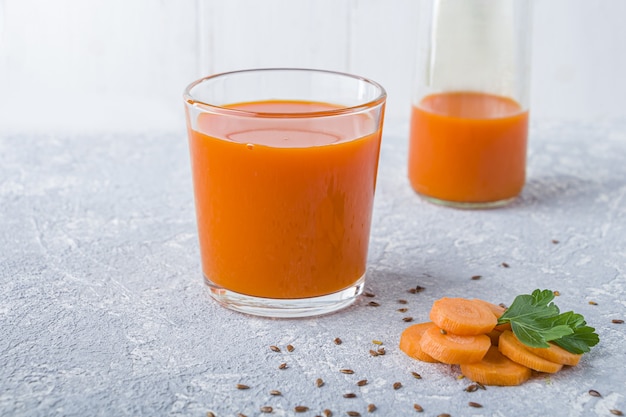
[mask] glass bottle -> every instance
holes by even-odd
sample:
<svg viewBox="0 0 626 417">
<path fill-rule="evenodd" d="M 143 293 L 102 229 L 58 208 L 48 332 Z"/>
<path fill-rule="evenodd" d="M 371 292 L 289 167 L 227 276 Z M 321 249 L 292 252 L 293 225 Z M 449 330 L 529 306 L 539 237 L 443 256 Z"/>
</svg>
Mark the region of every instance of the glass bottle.
<svg viewBox="0 0 626 417">
<path fill-rule="evenodd" d="M 421 0 L 417 61 L 412 101 L 408 172 L 411 185 L 420 196 L 433 203 L 460 208 L 486 208 L 506 205 L 517 197 L 525 184 L 526 151 L 527 145 L 530 63 L 531 0 Z"/>
</svg>

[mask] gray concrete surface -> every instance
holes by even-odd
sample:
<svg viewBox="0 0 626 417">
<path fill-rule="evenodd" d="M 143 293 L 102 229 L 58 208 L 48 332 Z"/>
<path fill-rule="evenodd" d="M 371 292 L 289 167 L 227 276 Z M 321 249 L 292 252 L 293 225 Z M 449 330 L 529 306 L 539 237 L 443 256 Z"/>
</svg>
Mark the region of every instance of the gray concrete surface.
<svg viewBox="0 0 626 417">
<path fill-rule="evenodd" d="M 298 415 L 315 417 L 328 407 L 338 417 L 352 410 L 365 415 L 395 416 L 416 415 L 415 402 L 425 409 L 421 415 L 484 416 L 611 416 L 611 409 L 626 411 L 626 324 L 613 324 L 612 319 L 626 319 L 626 124 L 544 124 L 532 127 L 527 187 L 511 207 L 487 211 L 463 211 L 434 206 L 420 200 L 410 189 L 406 176 L 406 127 L 388 126 L 384 136 L 372 234 L 366 290 L 375 294 L 338 313 L 310 319 L 276 320 L 251 317 L 225 310 L 212 301 L 201 279 L 185 133 L 150 135 L 0 135 L 0 416 L 204 416 L 210 411 L 219 416 L 258 416 L 263 406 L 271 406 L 275 416 L 295 415 L 294 406 L 307 406 L 311 410 Z M 397 347 L 401 331 L 410 324 L 401 319 L 426 320 L 432 301 L 443 296 L 477 297 L 509 304 L 516 295 L 537 288 L 558 289 L 560 309 L 581 312 L 600 335 L 601 343 L 576 366 L 554 375 L 537 375 L 522 386 L 465 392 L 470 382 L 459 378 L 458 367 L 419 363 L 405 356 Z M 385 356 L 371 357 L 372 340 L 384 341 Z M 397 299 L 406 299 L 408 311 L 400 314 Z M 417 295 L 406 292 L 418 284 L 426 289 Z M 368 414 L 367 404 L 376 404 L 377 410 Z M 248 384 L 249 390 L 237 390 L 236 384 Z M 343 368 L 354 369 L 354 375 L 340 373 Z M 603 397 L 590 396 L 589 389 L 597 390 Z M 282 396 L 271 396 L 269 390 L 281 390 Z M 482 409 L 468 406 L 470 401 L 482 404 Z M 269 350 L 271 344 L 283 349 L 279 353 Z M 421 373 L 422 379 L 413 379 L 411 371 Z M 317 377 L 326 383 L 317 388 Z M 351 391 L 357 398 L 342 397 Z M 374 299 L 380 307 L 367 306 Z M 368 385 L 355 385 L 364 378 Z"/>
</svg>

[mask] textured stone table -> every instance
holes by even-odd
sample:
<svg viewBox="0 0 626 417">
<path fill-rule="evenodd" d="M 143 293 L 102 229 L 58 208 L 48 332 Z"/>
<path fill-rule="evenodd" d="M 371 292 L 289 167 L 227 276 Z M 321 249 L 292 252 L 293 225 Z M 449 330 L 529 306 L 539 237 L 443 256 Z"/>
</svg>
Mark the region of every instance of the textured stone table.
<svg viewBox="0 0 626 417">
<path fill-rule="evenodd" d="M 367 416 L 367 404 L 378 406 L 372 415 L 391 416 L 417 415 L 412 405 L 420 403 L 428 417 L 446 413 L 455 416 L 611 416 L 611 408 L 626 411 L 626 324 L 611 323 L 613 319 L 626 319 L 626 124 L 540 124 L 532 127 L 527 187 L 511 207 L 485 211 L 466 211 L 437 207 L 422 201 L 411 191 L 405 174 L 406 142 L 401 126 L 386 127 L 380 167 L 366 290 L 375 294 L 336 314 L 309 319 L 277 320 L 250 317 L 223 309 L 211 300 L 201 279 L 185 133 L 149 135 L 0 135 L 0 416 L 205 416 L 210 410 L 218 416 L 260 415 L 262 406 L 272 406 L 274 416 L 293 415 L 297 405 L 310 407 L 302 416 L 316 416 L 328 407 L 338 417 L 352 410 Z M 510 304 L 515 295 L 537 288 L 559 290 L 558 306 L 582 313 L 601 336 L 601 343 L 576 366 L 551 376 L 539 375 L 519 387 L 463 391 L 471 382 L 458 378 L 458 367 L 420 363 L 406 357 L 396 347 L 407 316 L 423 322 L 434 299 L 444 296 L 477 297 Z M 371 357 L 372 340 L 383 340 L 387 355 Z M 398 299 L 408 299 L 407 313 L 398 313 Z M 417 285 L 426 287 L 420 294 L 406 292 Z M 600 391 L 602 398 L 589 395 L 589 389 Z M 248 384 L 249 390 L 237 390 L 236 384 Z M 470 408 L 469 401 L 482 404 L 483 408 Z M 343 368 L 355 370 L 353 375 L 338 372 Z M 269 390 L 281 390 L 282 396 L 271 396 Z M 274 353 L 268 346 L 276 345 L 283 351 Z M 413 379 L 411 371 L 421 373 L 422 379 Z M 355 383 L 364 378 L 369 384 L 360 387 Z M 326 383 L 317 388 L 317 377 Z M 342 397 L 351 391 L 357 398 Z M 367 305 L 374 299 L 380 307 Z"/>
</svg>

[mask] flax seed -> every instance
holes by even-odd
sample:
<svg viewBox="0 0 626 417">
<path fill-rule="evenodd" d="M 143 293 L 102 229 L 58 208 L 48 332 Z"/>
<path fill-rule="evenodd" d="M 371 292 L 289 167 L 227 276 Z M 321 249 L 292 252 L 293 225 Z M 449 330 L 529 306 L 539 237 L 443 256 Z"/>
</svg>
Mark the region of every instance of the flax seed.
<svg viewBox="0 0 626 417">
<path fill-rule="evenodd" d="M 324 417 L 332 417 L 333 414 L 331 410 L 329 409 L 324 409 L 322 413 L 324 414 Z"/>
<path fill-rule="evenodd" d="M 623 324 L 624 322 L 624 320 L 620 319 L 614 319 L 610 321 L 614 324 Z"/>
<path fill-rule="evenodd" d="M 236 387 L 237 389 L 242 390 L 246 390 L 250 388 L 248 385 L 242 384 L 237 384 Z"/>
<path fill-rule="evenodd" d="M 560 242 L 559 240 L 553 239 L 550 241 L 554 244 L 559 244 Z"/>
<path fill-rule="evenodd" d="M 399 312 L 404 313 L 408 311 L 408 308 L 400 308 L 396 310 Z"/>
<path fill-rule="evenodd" d="M 623 415 L 622 411 L 621 411 L 617 409 L 611 409 L 609 410 L 611 414 L 618 416 L 623 416 Z"/>
<path fill-rule="evenodd" d="M 379 355 L 385 355 L 386 353 L 386 351 L 384 347 L 381 347 L 377 349 L 378 356 Z"/>
<path fill-rule="evenodd" d="M 324 381 L 321 378 L 317 378 L 315 383 L 318 388 L 323 386 L 324 385 Z"/>
<path fill-rule="evenodd" d="M 589 301 L 588 304 L 591 305 L 598 305 L 598 303 L 594 301 Z"/>
<path fill-rule="evenodd" d="M 334 343 L 337 345 L 341 345 L 342 344 L 342 340 L 338 337 L 334 339 Z"/>
<path fill-rule="evenodd" d="M 369 405 L 368 403 L 367 410 L 369 413 L 374 412 L 377 408 L 375 404 L 371 403 Z"/>
<path fill-rule="evenodd" d="M 478 408 L 482 408 L 482 405 L 478 403 L 474 402 L 470 402 L 467 404 L 471 407 Z"/>
<path fill-rule="evenodd" d="M 376 345 L 383 345 L 383 342 L 379 340 L 372 340 L 372 343 Z"/>
<path fill-rule="evenodd" d="M 411 322 L 413 321 L 413 317 L 404 317 L 402 320 L 405 322 Z"/>
<path fill-rule="evenodd" d="M 288 367 L 287 363 L 281 363 L 278 367 L 278 369 L 284 370 L 285 369 Z"/>
<path fill-rule="evenodd" d="M 553 291 L 554 296 L 559 296 L 561 295 L 559 291 L 557 290 L 555 291 Z"/>
<path fill-rule="evenodd" d="M 372 298 L 375 297 L 375 294 L 369 292 L 365 292 L 362 294 L 366 297 Z"/>
<path fill-rule="evenodd" d="M 379 303 L 374 301 L 371 301 L 367 304 L 370 306 L 375 307 L 379 307 L 380 305 Z"/>
<path fill-rule="evenodd" d="M 588 391 L 589 395 L 596 397 L 602 397 L 602 395 L 597 391 L 592 389 Z"/>
<path fill-rule="evenodd" d="M 412 376 L 416 379 L 422 379 L 422 376 L 418 373 L 413 371 L 412 373 L 411 371 Z"/>
<path fill-rule="evenodd" d="M 408 301 L 404 299 L 399 299 L 398 302 L 400 304 L 408 304 Z"/>
<path fill-rule="evenodd" d="M 281 349 L 278 347 L 274 345 L 270 346 L 270 349 L 275 352 L 281 352 Z"/>
<path fill-rule="evenodd" d="M 356 398 L 356 394 L 352 393 L 346 393 L 342 395 L 344 396 L 342 397 L 347 398 Z"/>
<path fill-rule="evenodd" d="M 214 413 L 210 411 L 206 413 L 206 417 L 216 417 Z"/>
<path fill-rule="evenodd" d="M 508 263 L 504 262 L 502 262 L 501 266 L 505 268 L 509 268 L 510 266 Z"/>
<path fill-rule="evenodd" d="M 471 277 L 471 280 L 479 280 L 483 277 L 480 275 L 475 275 Z"/>
<path fill-rule="evenodd" d="M 347 411 L 346 414 L 351 417 L 359 417 L 362 415 L 358 412 L 354 411 Z"/>
<path fill-rule="evenodd" d="M 288 352 L 293 352 L 295 348 L 290 344 L 286 346 L 286 348 Z"/>
<path fill-rule="evenodd" d="M 309 410 L 309 407 L 300 405 L 296 406 L 295 405 L 294 410 L 295 412 L 300 413 L 305 412 Z"/>
<path fill-rule="evenodd" d="M 478 387 L 478 385 L 474 384 L 472 384 L 468 386 L 464 389 L 464 391 L 469 392 L 473 392 L 477 391 Z"/>
<path fill-rule="evenodd" d="M 396 390 L 400 389 L 402 386 L 403 385 L 399 382 L 395 382 L 393 385 L 393 389 Z"/>
<path fill-rule="evenodd" d="M 346 374 L 354 374 L 354 371 L 350 369 L 340 369 L 340 372 Z"/>
<path fill-rule="evenodd" d="M 415 403 L 413 406 L 414 409 L 418 412 L 422 412 L 424 411 L 422 406 L 418 405 L 420 404 Z"/>
<path fill-rule="evenodd" d="M 374 350 L 370 349 L 369 351 L 370 355 L 376 357 L 374 356 L 379 356 L 378 352 L 377 352 Z"/>
<path fill-rule="evenodd" d="M 280 396 L 282 395 L 281 391 L 277 390 L 271 390 L 269 393 L 270 395 L 275 396 Z"/>
<path fill-rule="evenodd" d="M 363 386 L 367 385 L 368 381 L 367 379 L 364 379 L 359 381 L 355 384 L 358 386 Z"/>
<path fill-rule="evenodd" d="M 271 413 L 273 412 L 273 408 L 270 406 L 264 406 L 260 408 L 260 411 L 263 413 Z"/>
</svg>

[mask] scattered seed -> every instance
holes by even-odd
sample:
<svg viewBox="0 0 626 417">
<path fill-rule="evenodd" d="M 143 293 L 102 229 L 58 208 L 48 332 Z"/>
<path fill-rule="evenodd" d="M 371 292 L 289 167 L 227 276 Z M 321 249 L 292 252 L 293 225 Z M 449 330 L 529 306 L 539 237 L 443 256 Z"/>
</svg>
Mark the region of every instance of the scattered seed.
<svg viewBox="0 0 626 417">
<path fill-rule="evenodd" d="M 324 409 L 322 413 L 323 413 L 325 417 L 332 417 L 333 414 L 331 410 L 329 409 Z"/>
<path fill-rule="evenodd" d="M 617 409 L 611 409 L 609 410 L 611 414 L 619 416 L 623 416 L 623 415 L 622 411 L 621 411 Z"/>
<path fill-rule="evenodd" d="M 237 416 L 240 417 L 248 417 L 246 415 L 242 413 L 238 413 Z"/>
<path fill-rule="evenodd" d="M 370 355 L 376 357 L 374 356 L 379 356 L 378 352 L 377 352 L 374 350 L 370 349 L 369 351 Z"/>
<path fill-rule="evenodd" d="M 273 408 L 270 406 L 264 406 L 260 408 L 260 411 L 263 413 L 271 413 L 273 412 Z"/>
<path fill-rule="evenodd" d="M 602 395 L 597 391 L 592 389 L 588 391 L 589 395 L 596 397 L 602 397 Z"/>
<path fill-rule="evenodd" d="M 418 412 L 423 412 L 423 407 L 416 403 L 413 406 L 414 409 Z"/>
<path fill-rule="evenodd" d="M 399 299 L 398 302 L 400 304 L 408 304 L 408 301 L 404 299 Z"/>
<path fill-rule="evenodd" d="M 367 304 L 370 306 L 375 307 L 379 307 L 380 305 L 380 304 L 374 301 L 371 301 Z"/>
<path fill-rule="evenodd" d="M 440 333 L 443 335 L 446 335 L 447 333 L 448 332 L 444 329 L 440 329 Z"/>
<path fill-rule="evenodd" d="M 497 304 L 504 309 L 505 309 L 509 308 L 505 305 L 507 304 L 502 303 Z"/>
<path fill-rule="evenodd" d="M 588 304 L 593 305 L 598 305 L 598 303 L 594 301 L 589 301 Z"/>
<path fill-rule="evenodd" d="M 275 396 L 280 396 L 282 395 L 281 391 L 277 390 L 271 390 L 269 393 L 270 395 Z"/>
<path fill-rule="evenodd" d="M 560 243 L 559 240 L 553 239 L 550 241 L 554 244 L 556 244 Z"/>
<path fill-rule="evenodd" d="M 479 280 L 483 277 L 480 275 L 475 275 L 471 277 L 471 280 Z"/>
<path fill-rule="evenodd" d="M 338 337 L 334 339 L 334 343 L 337 345 L 341 345 L 342 344 L 342 340 Z"/>
<path fill-rule="evenodd" d="M 404 317 L 402 320 L 405 322 L 411 322 L 413 321 L 413 317 Z"/>
<path fill-rule="evenodd" d="M 509 268 L 510 266 L 508 263 L 504 262 L 502 262 L 501 266 L 505 268 Z"/>
<path fill-rule="evenodd" d="M 352 393 L 346 393 L 342 395 L 344 396 L 342 397 L 347 398 L 356 398 L 356 394 Z"/>
<path fill-rule="evenodd" d="M 282 370 L 287 368 L 288 367 L 287 363 L 282 363 L 278 366 L 279 367 L 277 368 Z"/>
<path fill-rule="evenodd" d="M 305 412 L 309 410 L 309 407 L 300 405 L 296 406 L 295 405 L 294 411 L 298 413 Z"/>
<path fill-rule="evenodd" d="M 214 413 L 210 411 L 206 413 L 206 417 L 216 417 Z"/>
<path fill-rule="evenodd" d="M 482 405 L 478 403 L 474 402 L 470 402 L 467 404 L 471 407 L 478 408 L 482 408 Z"/>
<path fill-rule="evenodd" d="M 446 413 L 441 413 L 443 414 L 440 414 L 436 417 L 451 417 L 450 414 Z"/>
<path fill-rule="evenodd" d="M 469 392 L 474 392 L 478 389 L 478 385 L 474 384 L 472 384 L 468 386 L 464 389 L 464 391 Z"/>
<path fill-rule="evenodd" d="M 412 376 L 416 379 L 422 379 L 422 376 L 418 373 L 413 371 L 412 373 L 411 371 Z"/>
<path fill-rule="evenodd" d="M 364 379 L 359 381 L 355 384 L 358 386 L 362 386 L 367 385 L 368 381 L 367 379 Z"/>
<path fill-rule="evenodd" d="M 323 386 L 324 385 L 324 381 L 321 378 L 317 378 L 315 383 L 318 388 Z"/>
<path fill-rule="evenodd" d="M 457 380 L 461 380 L 465 378 L 465 376 L 461 374 L 460 376 L 459 374 L 456 378 Z"/>
<path fill-rule="evenodd" d="M 374 412 L 377 408 L 375 404 L 371 403 L 367 405 L 367 411 L 371 413 L 372 412 Z"/>
<path fill-rule="evenodd" d="M 383 345 L 383 342 L 379 340 L 372 340 L 372 343 L 376 345 Z"/>
<path fill-rule="evenodd" d="M 375 294 L 369 292 L 365 292 L 362 294 L 366 297 L 372 298 L 375 297 Z"/>
<path fill-rule="evenodd" d="M 393 389 L 396 390 L 400 389 L 402 386 L 403 385 L 399 382 L 395 382 L 393 385 Z"/>
<path fill-rule="evenodd" d="M 242 384 L 237 384 L 236 387 L 237 389 L 242 390 L 246 390 L 250 388 L 248 385 Z"/>
<path fill-rule="evenodd" d="M 354 371 L 350 369 L 341 369 L 340 372 L 346 374 L 354 374 Z"/>
<path fill-rule="evenodd" d="M 483 390 L 487 390 L 486 389 L 485 385 L 479 382 L 476 382 L 476 384 L 478 387 L 479 388 Z"/>
<path fill-rule="evenodd" d="M 385 355 L 386 353 L 386 351 L 384 347 L 381 347 L 377 349 L 378 356 L 379 355 Z"/>
<path fill-rule="evenodd" d="M 280 352 L 281 350 L 280 348 L 274 345 L 270 346 L 270 349 L 275 352 Z"/>
<path fill-rule="evenodd" d="M 415 288 L 412 288 L 407 291 L 412 294 L 416 294 L 417 292 Z"/>
<path fill-rule="evenodd" d="M 354 411 L 347 411 L 346 414 L 351 417 L 359 417 L 362 415 L 358 412 Z"/>
<path fill-rule="evenodd" d="M 408 308 L 400 308 L 396 310 L 399 312 L 404 313 L 408 311 Z"/>
<path fill-rule="evenodd" d="M 553 291 L 554 296 L 559 296 L 561 295 L 559 291 L 557 290 L 558 291 Z"/>
<path fill-rule="evenodd" d="M 295 349 L 290 343 L 286 348 L 288 352 L 293 352 Z"/>
<path fill-rule="evenodd" d="M 611 320 L 612 323 L 617 324 L 623 324 L 624 322 L 624 320 L 620 319 L 615 319 Z"/>
</svg>

